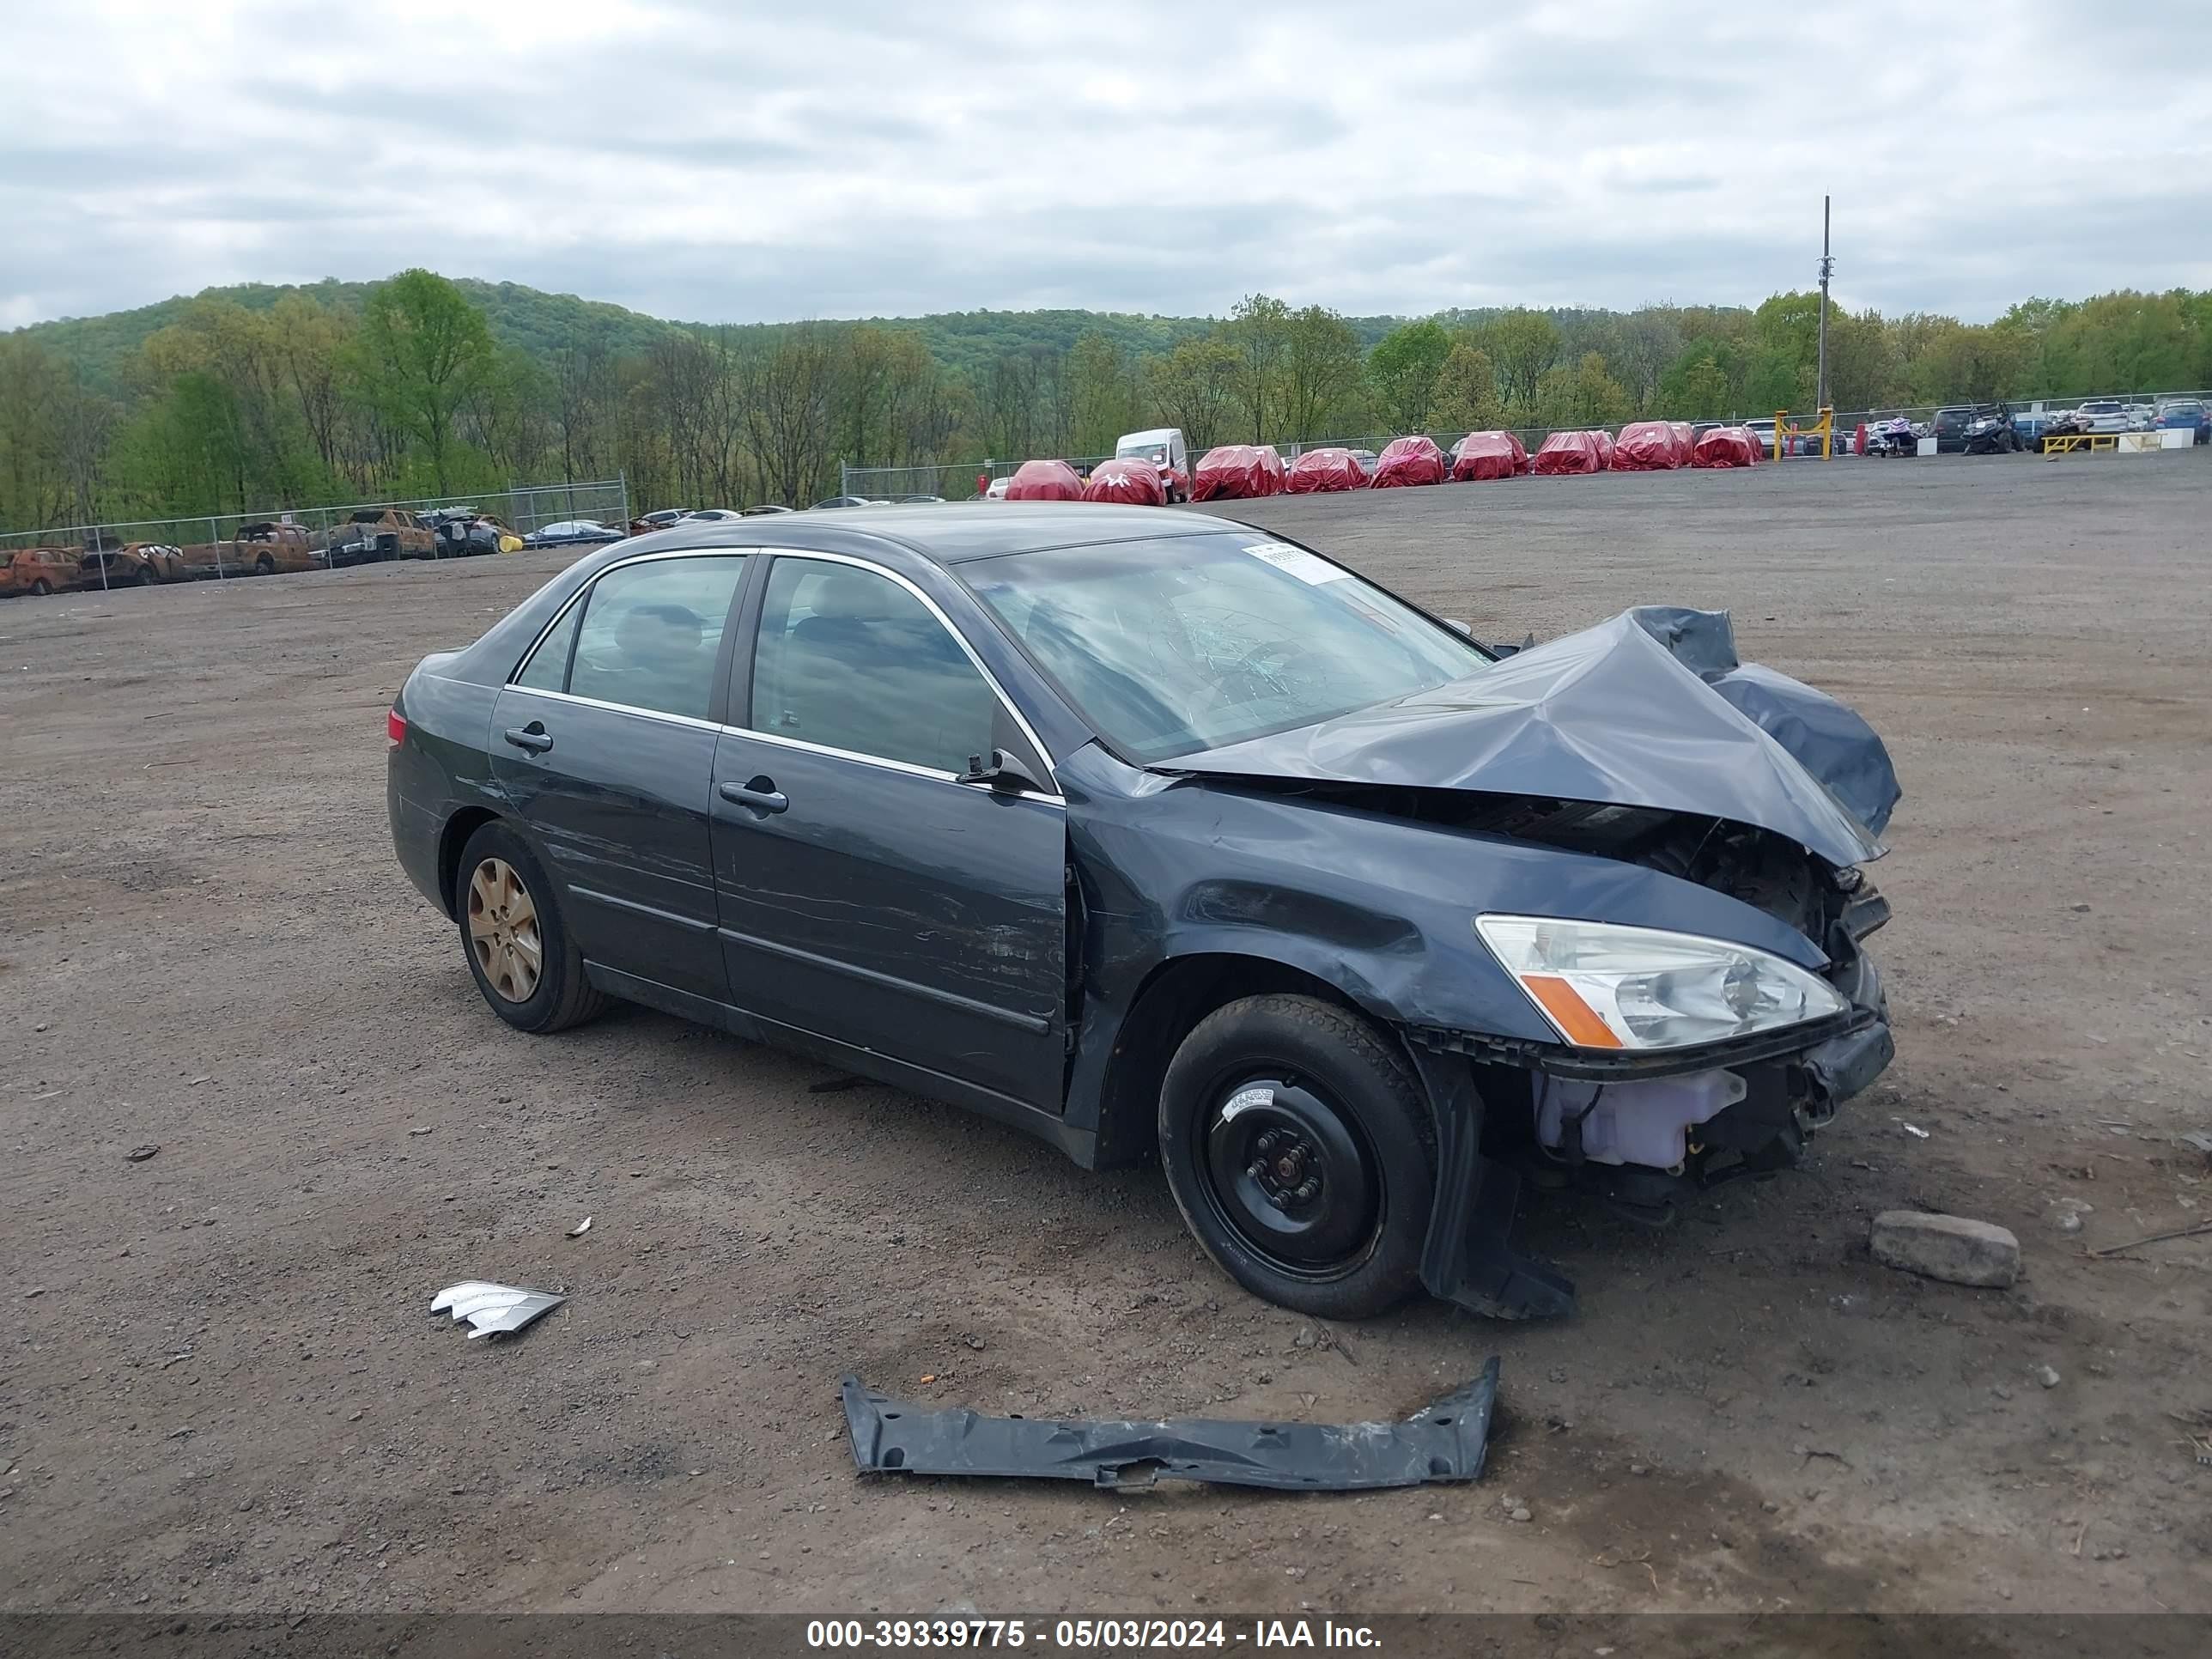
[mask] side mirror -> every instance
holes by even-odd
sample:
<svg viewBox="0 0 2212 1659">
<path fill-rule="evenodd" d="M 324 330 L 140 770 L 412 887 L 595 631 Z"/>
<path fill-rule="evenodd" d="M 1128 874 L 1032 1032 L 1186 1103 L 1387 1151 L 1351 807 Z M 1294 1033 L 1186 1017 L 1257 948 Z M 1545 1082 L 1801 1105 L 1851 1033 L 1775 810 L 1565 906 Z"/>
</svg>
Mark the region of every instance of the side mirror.
<svg viewBox="0 0 2212 1659">
<path fill-rule="evenodd" d="M 993 749 L 986 763 L 984 756 L 969 756 L 967 772 L 958 780 L 964 783 L 987 784 L 994 793 L 1048 793 L 1036 780 L 1029 775 L 1027 768 L 1001 749 Z"/>
<path fill-rule="evenodd" d="M 1468 622 L 1457 618 L 1447 617 L 1443 619 L 1448 626 L 1467 637 L 1473 639 L 1471 625 Z"/>
</svg>

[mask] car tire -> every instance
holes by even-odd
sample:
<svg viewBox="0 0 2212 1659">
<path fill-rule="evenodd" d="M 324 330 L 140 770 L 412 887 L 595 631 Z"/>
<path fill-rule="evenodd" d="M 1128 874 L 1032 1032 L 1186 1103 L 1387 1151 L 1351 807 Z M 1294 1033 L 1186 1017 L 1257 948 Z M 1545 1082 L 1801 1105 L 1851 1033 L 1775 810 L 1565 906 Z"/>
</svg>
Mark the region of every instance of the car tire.
<svg viewBox="0 0 2212 1659">
<path fill-rule="evenodd" d="M 50 596 L 53 591 L 49 582 L 42 578 L 33 580 L 28 590 L 32 596 L 42 598 Z"/>
<path fill-rule="evenodd" d="M 1389 1310 L 1415 1289 L 1436 1188 L 1433 1127 L 1412 1071 L 1385 1038 L 1354 1012 L 1310 996 L 1271 994 L 1234 1001 L 1200 1020 L 1182 1043 L 1165 1073 L 1159 1106 L 1159 1146 L 1170 1188 L 1191 1231 L 1214 1261 L 1252 1294 L 1298 1312 L 1327 1318 L 1363 1318 Z"/>
<path fill-rule="evenodd" d="M 266 576 L 275 574 L 276 567 L 273 558 L 266 553 L 257 557 L 253 568 L 256 575 Z"/>
<path fill-rule="evenodd" d="M 586 1022 L 603 1012 L 611 1000 L 587 981 L 581 956 L 565 927 L 549 875 L 526 842 L 508 825 L 493 821 L 472 834 L 458 864 L 453 906 L 465 958 L 487 1005 L 511 1026 L 531 1033 L 551 1033 Z"/>
</svg>

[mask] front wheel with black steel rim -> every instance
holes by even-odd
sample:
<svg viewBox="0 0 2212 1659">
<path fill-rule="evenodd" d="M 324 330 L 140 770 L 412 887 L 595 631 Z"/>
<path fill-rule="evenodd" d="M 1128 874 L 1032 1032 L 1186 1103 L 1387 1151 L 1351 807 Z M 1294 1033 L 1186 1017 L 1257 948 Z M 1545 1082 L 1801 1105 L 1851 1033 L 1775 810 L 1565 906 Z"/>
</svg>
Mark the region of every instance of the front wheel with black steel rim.
<svg viewBox="0 0 2212 1659">
<path fill-rule="evenodd" d="M 1234 1001 L 1205 1018 L 1186 1037 L 1166 1071 L 1159 1108 L 1160 1148 L 1170 1189 L 1192 1232 L 1218 1266 L 1254 1294 L 1299 1312 L 1326 1317 L 1360 1318 L 1386 1311 L 1415 1289 L 1435 1189 L 1434 1141 L 1429 1115 L 1410 1069 L 1388 1038 L 1353 1012 L 1314 997 L 1275 994 Z"/>
<path fill-rule="evenodd" d="M 455 907 L 460 937 L 472 976 L 490 1008 L 513 1027 L 535 1033 L 554 1032 L 590 1019 L 604 1009 L 608 999 L 588 983 L 580 954 L 569 937 L 549 880 L 533 852 L 515 831 L 497 822 L 485 824 L 470 838 L 459 865 Z"/>
</svg>

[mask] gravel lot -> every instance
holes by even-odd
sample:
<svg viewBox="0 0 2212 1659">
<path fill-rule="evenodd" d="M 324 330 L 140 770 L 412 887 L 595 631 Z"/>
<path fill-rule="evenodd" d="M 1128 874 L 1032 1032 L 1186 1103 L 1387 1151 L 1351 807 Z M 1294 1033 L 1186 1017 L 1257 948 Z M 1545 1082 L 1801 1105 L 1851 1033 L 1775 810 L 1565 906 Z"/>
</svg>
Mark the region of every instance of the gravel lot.
<svg viewBox="0 0 2212 1659">
<path fill-rule="evenodd" d="M 559 567 L 551 553 L 0 606 L 9 708 L 0 768 L 15 851 L 0 880 L 0 1218 L 10 1315 L 0 1340 L 0 1608 L 395 1611 L 453 1607 L 1057 1612 L 1681 1608 L 2212 1610 L 2212 1476 L 2190 1443 L 2212 1435 L 2212 1237 L 2091 1259 L 2084 1251 L 2212 1217 L 2208 1160 L 2175 1136 L 2212 1125 L 2206 885 L 2212 720 L 2212 464 L 2191 455 L 1783 465 L 1745 473 L 1620 475 L 1253 503 L 1249 518 L 1337 554 L 1491 636 L 1550 635 L 1647 599 L 1731 608 L 1745 651 L 1852 701 L 1890 740 L 1907 789 L 1878 878 L 1898 916 L 1877 943 L 1899 1018 L 1899 1060 L 1790 1177 L 1728 1188 L 1657 1235 L 1567 1200 L 1536 1211 L 1532 1242 L 1578 1278 L 1583 1311 L 1569 1323 L 1496 1327 L 1433 1306 L 1331 1330 L 1249 1300 L 1198 1255 L 1154 1169 L 1089 1177 L 1015 1133 L 872 1086 L 813 1094 L 820 1069 L 639 1011 L 550 1040 L 515 1036 L 480 1006 L 452 934 L 397 872 L 384 823 L 382 710 L 421 654 L 465 641 Z M 884 1480 L 854 1475 L 835 1395 L 847 1368 L 892 1391 L 994 1411 L 1372 1417 L 1413 1408 L 1502 1353 L 1504 1418 L 1483 1484 L 1360 1498 Z M 1949 1288 L 1884 1270 L 1866 1252 L 1869 1216 L 1895 1206 L 1954 1210 L 2014 1228 L 2028 1273 L 2011 1291 Z M 477 1276 L 566 1289 L 575 1299 L 516 1342 L 474 1342 L 427 1305 L 438 1286 Z"/>
</svg>

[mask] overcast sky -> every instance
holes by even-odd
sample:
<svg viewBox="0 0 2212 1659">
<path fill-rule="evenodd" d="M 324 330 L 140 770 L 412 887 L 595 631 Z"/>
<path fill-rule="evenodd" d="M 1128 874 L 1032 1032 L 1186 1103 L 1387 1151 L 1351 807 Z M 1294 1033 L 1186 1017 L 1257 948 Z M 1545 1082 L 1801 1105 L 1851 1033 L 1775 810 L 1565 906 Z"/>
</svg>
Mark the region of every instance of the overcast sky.
<svg viewBox="0 0 2212 1659">
<path fill-rule="evenodd" d="M 1838 300 L 1985 319 L 2022 296 L 2212 283 L 2212 5 L 2071 0 L 1970 6 L 1711 0 L 1345 4 L 981 5 L 892 0 L 5 0 L 11 93 L 0 133 L 0 326 L 138 305 L 218 283 L 378 277 L 411 265 L 567 291 L 682 319 L 733 321 L 1061 306 L 1202 315 L 1256 289 L 1360 314 L 1499 304 L 1748 303 L 1815 276 L 1822 192 L 1835 194 Z"/>
</svg>

